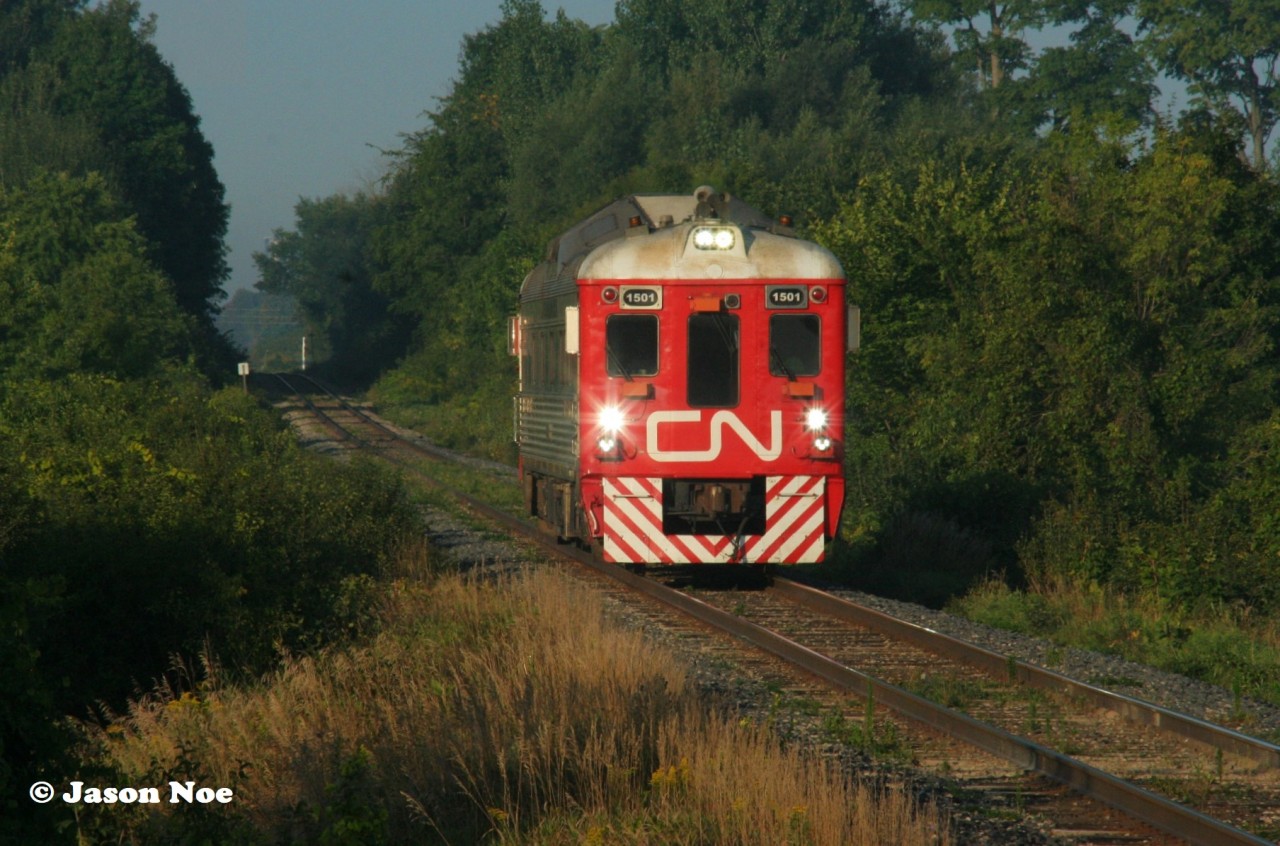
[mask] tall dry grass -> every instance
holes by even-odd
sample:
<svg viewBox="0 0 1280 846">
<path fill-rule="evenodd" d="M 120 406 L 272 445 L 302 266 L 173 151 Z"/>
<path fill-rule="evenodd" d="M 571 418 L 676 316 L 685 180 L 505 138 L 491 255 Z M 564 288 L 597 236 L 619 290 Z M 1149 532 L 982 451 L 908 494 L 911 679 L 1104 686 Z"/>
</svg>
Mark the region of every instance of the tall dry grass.
<svg viewBox="0 0 1280 846">
<path fill-rule="evenodd" d="M 134 785 L 191 771 L 207 785 L 235 785 L 234 809 L 258 842 L 472 842 L 486 837 L 494 842 L 919 844 L 948 842 L 947 826 L 936 811 L 858 784 L 796 750 L 783 748 L 761 727 L 739 724 L 707 709 L 672 657 L 631 631 L 611 626 L 596 594 L 551 569 L 489 582 L 452 575 L 426 581 L 398 578 L 388 585 L 380 634 L 359 645 L 289 662 L 275 675 L 250 688 L 212 684 L 179 696 L 161 693 L 139 702 L 105 728 L 92 730 L 100 757 Z M 120 827 L 140 826 L 136 816 L 117 822 Z"/>
</svg>

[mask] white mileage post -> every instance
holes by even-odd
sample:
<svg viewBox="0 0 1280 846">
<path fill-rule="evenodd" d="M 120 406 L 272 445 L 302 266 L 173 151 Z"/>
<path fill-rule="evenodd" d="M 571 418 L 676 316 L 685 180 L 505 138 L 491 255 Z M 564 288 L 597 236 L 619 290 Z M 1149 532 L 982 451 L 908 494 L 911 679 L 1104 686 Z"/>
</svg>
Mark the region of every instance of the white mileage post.
<svg viewBox="0 0 1280 846">
<path fill-rule="evenodd" d="M 247 378 L 251 371 L 250 364 L 249 362 L 240 362 L 238 365 L 238 373 L 242 378 L 242 385 L 245 393 L 248 393 L 247 384 Z"/>
</svg>

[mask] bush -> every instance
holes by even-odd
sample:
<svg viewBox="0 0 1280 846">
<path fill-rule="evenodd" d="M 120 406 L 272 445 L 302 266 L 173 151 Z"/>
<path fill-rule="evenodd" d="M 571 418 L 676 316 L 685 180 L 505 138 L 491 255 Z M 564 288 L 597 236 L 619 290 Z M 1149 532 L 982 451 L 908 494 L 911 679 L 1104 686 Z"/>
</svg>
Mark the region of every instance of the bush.
<svg viewBox="0 0 1280 846">
<path fill-rule="evenodd" d="M 0 737 L 6 762 L 0 777 L 19 784 L 58 756 L 61 742 L 52 725 L 60 714 L 83 715 L 93 702 L 119 707 L 138 685 L 165 675 L 179 657 L 211 652 L 251 674 L 268 669 L 283 651 L 307 651 L 358 628 L 370 617 L 368 581 L 414 523 L 404 486 L 367 461 L 344 466 L 302 451 L 277 418 L 238 390 L 211 391 L 190 371 L 179 369 L 147 381 L 122 382 L 104 377 L 78 376 L 59 381 L 9 382 L 0 393 L 0 472 L 5 522 L 0 527 L 0 671 L 15 687 L 0 699 Z"/>
</svg>

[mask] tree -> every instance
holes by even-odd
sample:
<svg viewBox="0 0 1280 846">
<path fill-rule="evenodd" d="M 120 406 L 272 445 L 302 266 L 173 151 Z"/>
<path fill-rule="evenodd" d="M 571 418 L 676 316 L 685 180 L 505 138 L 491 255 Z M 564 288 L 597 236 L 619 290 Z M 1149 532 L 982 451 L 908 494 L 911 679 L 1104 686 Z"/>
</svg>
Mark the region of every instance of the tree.
<svg viewBox="0 0 1280 846">
<path fill-rule="evenodd" d="M 316 648 L 367 623 L 370 577 L 391 559 L 394 546 L 415 529 L 412 509 L 402 484 L 371 461 L 342 465 L 302 449 L 275 413 L 235 387 L 213 392 L 190 368 L 174 367 L 144 379 L 122 380 L 81 373 L 55 380 L 0 378 L 0 672 L 0 786 L 10 791 L 50 774 L 76 771 L 69 738 L 57 726 L 94 708 L 122 710 L 127 698 L 173 669 L 176 660 L 193 667 L 201 653 L 255 677 L 289 654 Z M 10 793 L 0 800 L 0 842 L 59 843 L 74 829 L 69 807 L 59 815 Z M 107 633 L 110 648 L 93 648 Z"/>
<path fill-rule="evenodd" d="M 716 0 L 695 4 L 665 0 L 628 0 L 619 4 L 617 25 L 594 29 L 560 15 L 545 21 L 541 4 L 528 0 L 508 0 L 502 21 L 464 40 L 460 77 L 423 130 L 408 137 L 386 188 L 387 221 L 376 232 L 377 290 L 387 296 L 393 311 L 415 322 L 416 338 L 405 365 L 378 386 L 411 402 L 441 403 L 487 431 L 506 430 L 510 367 L 503 354 L 505 316 L 514 307 L 520 278 L 552 237 L 612 199 L 631 192 L 686 191 L 708 181 L 764 208 L 799 216 L 832 210 L 836 197 L 901 142 L 923 150 L 951 130 L 939 127 L 937 104 L 956 114 L 947 62 L 936 37 L 907 25 L 901 15 L 869 0 Z M 926 132 L 884 132 L 908 112 Z M 466 402 L 484 396 L 483 422 Z"/>
<path fill-rule="evenodd" d="M 36 177 L 21 189 L 0 190 L 0 373 L 57 376 L 84 371 L 130 378 L 153 373 L 167 361 L 182 359 L 192 350 L 192 318 L 180 312 L 168 281 L 149 260 L 147 244 L 101 177 L 44 176 Z"/>
<path fill-rule="evenodd" d="M 150 260 L 164 274 L 180 307 L 194 318 L 191 346 L 197 359 L 211 375 L 229 372 L 233 356 L 229 342 L 216 331 L 213 319 L 227 271 L 223 241 L 229 216 L 223 189 L 212 166 L 213 150 L 201 133 L 187 93 L 150 41 L 154 22 L 142 19 L 136 0 L 109 0 L 86 10 L 82 0 L 16 0 L 0 8 L 0 140 L 0 186 L 18 187 L 42 172 L 63 172 L 81 177 L 99 172 L 111 190 L 134 214 Z"/>
<path fill-rule="evenodd" d="M 31 67 L 19 69 L 0 77 L 0 187 L 19 187 L 41 172 L 65 172 L 80 175 L 105 170 L 109 165 L 109 155 L 101 143 L 95 124 L 84 114 L 62 114 L 56 107 L 61 81 L 48 65 L 37 64 Z"/>
<path fill-rule="evenodd" d="M 1025 30 L 1037 28 L 1045 19 L 1044 3 L 1039 0 L 1007 0 L 1003 3 L 986 0 L 909 0 L 907 5 L 918 20 L 957 27 L 954 35 L 961 55 L 971 61 L 983 86 L 991 90 L 998 90 L 1006 83 L 1013 71 L 1027 66 L 1029 47 L 1018 35 Z"/>
<path fill-rule="evenodd" d="M 1051 136 L 1040 149 L 982 169 L 937 162 L 872 178 L 818 233 L 844 260 L 856 300 L 867 314 L 866 340 L 850 385 L 853 529 L 881 537 L 883 551 L 895 548 L 895 527 L 946 526 L 990 550 L 984 566 L 1022 566 L 1042 576 L 1095 579 L 1181 603 L 1246 597 L 1251 583 L 1275 579 L 1274 485 L 1243 466 L 1244 457 L 1271 448 L 1278 371 L 1273 349 L 1279 305 L 1275 187 L 1250 175 L 1212 136 L 1161 134 L 1150 151 L 1133 159 L 1123 143 L 1074 132 Z M 1223 501 L 1251 509 L 1232 514 Z"/>
<path fill-rule="evenodd" d="M 377 270 L 373 262 L 370 238 L 382 212 L 382 198 L 357 193 L 351 197 L 336 195 L 320 200 L 300 200 L 295 207 L 296 231 L 277 230 L 266 252 L 254 255 L 261 275 L 257 288 L 265 292 L 290 296 L 298 303 L 310 338 L 322 339 L 317 349 L 317 359 L 328 357 L 339 373 L 359 380 L 376 375 L 401 357 L 407 339 L 403 321 L 390 316 L 386 297 L 372 289 L 372 280 Z"/>
<path fill-rule="evenodd" d="M 450 354 L 444 340 L 455 338 L 455 314 L 441 309 L 441 303 L 456 303 L 456 308 L 487 311 L 464 267 L 511 223 L 507 200 L 514 156 L 538 126 L 539 115 L 582 76 L 589 76 L 598 59 L 599 34 L 561 14 L 552 21 L 544 20 L 542 6 L 534 0 L 506 0 L 501 22 L 464 40 L 461 76 L 423 130 L 409 136 L 387 185 L 385 222 L 375 235 L 375 257 L 379 268 L 373 287 L 391 301 L 393 311 L 415 322 L 418 344 L 435 352 L 417 359 L 432 361 L 431 383 L 438 388 L 447 384 Z M 486 347 L 488 338 L 468 338 L 462 343 Z M 510 279 L 508 301 L 513 300 L 519 279 Z"/>
<path fill-rule="evenodd" d="M 1280 113 L 1280 16 L 1271 0 L 1234 0 L 1230 2 L 1184 2 L 1180 0 L 1139 0 L 1138 9 L 1145 35 L 1144 44 L 1161 67 L 1172 75 L 1189 82 L 1191 90 L 1213 111 L 1240 116 L 1251 146 L 1253 168 L 1261 172 L 1266 166 L 1266 146 Z"/>
<path fill-rule="evenodd" d="M 1042 51 L 1031 70 L 1027 88 L 1037 122 L 1047 120 L 1053 129 L 1061 131 L 1082 122 L 1087 126 L 1106 116 L 1114 116 L 1135 126 L 1149 124 L 1154 116 L 1152 104 L 1158 93 L 1154 80 L 1155 71 L 1134 40 L 1120 25 L 1131 11 L 1132 0 L 1106 0 L 1100 3 L 1063 3 L 1052 9 L 1051 21 L 1057 25 L 1075 24 L 1079 27 L 1071 32 L 1069 45 L 1049 47 Z"/>
<path fill-rule="evenodd" d="M 188 93 L 151 42 L 152 22 L 142 20 L 137 0 L 111 0 L 63 23 L 51 40 L 33 52 L 33 61 L 48 65 L 61 83 L 55 89 L 54 109 L 61 115 L 83 117 L 92 123 L 109 158 L 106 169 L 119 195 L 137 214 L 139 230 L 148 241 L 155 262 L 171 281 L 179 305 L 209 329 L 227 271 L 223 241 L 229 215 L 223 188 L 213 168 L 213 149 L 201 133 Z"/>
<path fill-rule="evenodd" d="M 517 145 L 544 108 L 582 77 L 591 77 L 599 67 L 600 35 L 581 22 L 569 19 L 562 10 L 548 22 L 539 0 L 503 0 L 501 22 L 478 33 L 464 37 L 459 80 L 445 100 L 440 117 L 447 121 L 451 110 L 498 128 L 508 149 Z"/>
<path fill-rule="evenodd" d="M 0 7 L 0 77 L 24 66 L 30 58 L 32 51 L 49 40 L 58 27 L 84 7 L 86 0 L 6 0 Z"/>
</svg>

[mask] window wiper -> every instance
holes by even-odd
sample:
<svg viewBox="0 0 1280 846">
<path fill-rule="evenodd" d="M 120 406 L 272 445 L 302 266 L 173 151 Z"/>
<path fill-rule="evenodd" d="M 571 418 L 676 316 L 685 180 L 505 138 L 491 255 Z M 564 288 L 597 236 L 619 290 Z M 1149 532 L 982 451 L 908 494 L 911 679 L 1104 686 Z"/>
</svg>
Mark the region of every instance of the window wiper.
<svg viewBox="0 0 1280 846">
<path fill-rule="evenodd" d="M 627 382 L 633 381 L 632 375 L 629 371 L 623 364 L 619 357 L 614 351 L 611 345 L 606 342 L 606 353 L 608 358 L 615 366 Z"/>
<path fill-rule="evenodd" d="M 777 367 L 787 377 L 788 381 L 795 382 L 796 378 L 795 374 L 788 368 L 780 354 L 771 342 L 769 348 L 771 359 Z"/>
<path fill-rule="evenodd" d="M 718 314 L 714 324 L 721 339 L 724 343 L 728 352 L 732 354 L 736 355 L 738 351 L 736 334 L 730 329 L 730 325 L 727 320 L 718 319 Z"/>
</svg>

